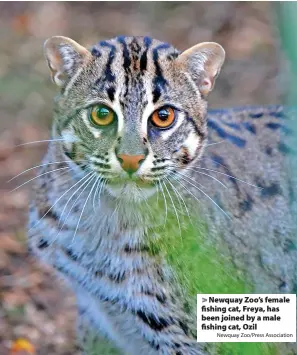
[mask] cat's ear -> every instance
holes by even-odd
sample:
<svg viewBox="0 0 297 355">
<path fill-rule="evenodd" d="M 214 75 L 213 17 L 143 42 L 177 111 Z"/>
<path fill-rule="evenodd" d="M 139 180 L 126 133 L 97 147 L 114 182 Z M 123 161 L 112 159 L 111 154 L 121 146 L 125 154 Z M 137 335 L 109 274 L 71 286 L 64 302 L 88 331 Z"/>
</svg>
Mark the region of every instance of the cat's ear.
<svg viewBox="0 0 297 355">
<path fill-rule="evenodd" d="M 48 39 L 44 44 L 44 53 L 49 67 L 51 71 L 51 75 L 52 79 L 58 86 L 63 87 L 67 82 L 74 74 L 80 66 L 86 62 L 91 59 L 91 53 L 85 48 L 73 40 L 69 38 L 61 36 L 55 36 Z"/>
<path fill-rule="evenodd" d="M 205 42 L 196 45 L 187 50 L 183 52 L 178 56 L 177 60 L 190 75 L 198 87 L 201 93 L 205 96 L 213 89 L 216 77 L 217 77 L 224 62 L 225 58 L 225 52 L 222 46 L 216 43 L 212 42 Z"/>
</svg>

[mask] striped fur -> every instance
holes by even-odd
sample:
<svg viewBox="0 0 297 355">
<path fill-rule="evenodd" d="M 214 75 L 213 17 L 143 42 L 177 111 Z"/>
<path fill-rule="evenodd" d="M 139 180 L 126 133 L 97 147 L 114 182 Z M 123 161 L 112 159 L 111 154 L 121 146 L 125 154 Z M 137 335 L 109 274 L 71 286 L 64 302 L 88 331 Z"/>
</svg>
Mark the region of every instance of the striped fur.
<svg viewBox="0 0 297 355">
<path fill-rule="evenodd" d="M 46 44 L 45 52 L 56 83 L 62 88 L 55 101 L 53 139 L 63 137 L 63 141 L 51 142 L 43 164 L 60 160 L 64 163 L 44 166 L 36 183 L 30 211 L 29 234 L 29 246 L 39 258 L 52 266 L 66 279 L 76 295 L 82 328 L 89 327 L 91 331 L 107 338 L 122 352 L 133 355 L 200 355 L 208 353 L 205 347 L 195 341 L 195 317 L 186 308 L 180 295 L 182 291 L 172 269 L 157 250 L 152 250 L 155 239 L 152 229 L 161 225 L 163 216 L 151 214 L 149 207 L 154 205 L 156 191 L 169 181 L 174 184 L 174 174 L 184 174 L 207 187 L 210 194 L 217 194 L 218 188 L 213 179 L 204 181 L 200 174 L 189 174 L 192 167 L 213 168 L 204 159 L 220 164 L 220 152 L 226 151 L 226 156 L 230 158 L 236 149 L 243 149 L 247 144 L 251 150 L 259 124 L 256 115 L 265 116 L 263 134 L 268 130 L 278 137 L 280 124 L 273 116 L 282 109 L 237 111 L 215 112 L 206 117 L 208 92 L 212 89 L 224 57 L 220 46 L 213 44 L 197 45 L 182 54 L 169 45 L 147 37 L 120 37 L 99 43 L 89 51 L 63 37 L 57 37 Z M 259 213 L 258 195 L 246 192 L 237 181 L 224 175 L 230 194 L 224 196 L 229 213 L 238 219 Z M 118 117 L 116 123 L 105 129 L 94 127 L 88 117 L 89 107 L 102 102 L 112 107 Z M 165 105 L 175 107 L 176 122 L 169 129 L 161 130 L 153 126 L 150 119 L 153 111 Z M 232 226 L 209 208 L 206 202 L 202 207 L 210 218 L 210 231 L 215 228 L 214 219 L 220 233 L 213 233 L 209 238 L 221 237 L 222 225 L 226 233 L 226 240 L 232 249 Z M 115 154 L 145 155 L 145 160 L 131 179 L 122 168 Z M 268 282 L 270 290 L 274 290 L 276 274 L 268 276 L 271 270 L 258 267 L 250 273 Z M 293 253 L 285 261 L 292 267 L 285 281 L 289 288 L 293 287 L 292 272 Z M 214 145 L 205 149 L 209 127 L 209 142 L 216 143 L 223 139 L 227 146 Z M 247 262 L 259 263 L 256 251 Z M 199 196 L 191 184 L 186 184 L 194 196 Z M 229 175 L 231 168 L 225 170 L 219 165 L 221 172 Z M 241 229 L 239 234 L 244 241 L 246 236 Z M 248 163 L 246 168 L 242 167 L 241 174 L 248 170 Z M 277 137 L 279 149 L 284 148 Z M 271 188 L 267 193 L 279 193 Z M 242 216 L 236 216 L 237 211 L 242 211 Z"/>
<path fill-rule="evenodd" d="M 156 222 L 148 216 L 144 200 L 154 194 L 160 182 L 168 178 L 173 171 L 181 170 L 200 156 L 206 141 L 206 94 L 199 91 L 201 85 L 210 91 L 224 59 L 224 51 L 219 45 L 210 43 L 200 45 L 187 54 L 181 54 L 170 45 L 147 37 L 120 37 L 107 41 L 101 41 L 88 52 L 77 43 L 63 37 L 54 37 L 45 43 L 45 52 L 54 80 L 62 89 L 55 102 L 53 138 L 61 137 L 63 142 L 51 144 L 43 163 L 62 160 L 67 169 L 61 173 L 44 174 L 37 182 L 30 215 L 30 245 L 37 255 L 56 269 L 69 281 L 77 296 L 81 317 L 97 331 L 113 341 L 118 348 L 130 354 L 203 354 L 196 342 L 193 321 L 183 310 L 182 300 L 178 301 L 168 267 L 159 255 L 152 255 L 148 242 L 149 226 Z M 117 113 L 117 123 L 107 128 L 99 129 L 89 121 L 89 108 L 98 103 L 103 103 L 111 107 Z M 150 117 L 154 111 L 166 105 L 173 107 L 175 112 L 175 121 L 173 126 L 167 129 L 159 129 L 152 124 Z M 145 155 L 145 160 L 131 179 L 123 169 L 115 155 Z M 45 173 L 55 169 L 55 165 L 43 167 Z"/>
<path fill-rule="evenodd" d="M 91 162 L 91 169 L 95 170 L 105 179 L 117 178 L 120 182 L 115 188 L 108 184 L 109 191 L 114 195 L 118 194 L 123 183 L 127 181 L 127 175 L 122 169 L 114 154 L 143 155 L 147 157 L 134 177 L 153 183 L 162 176 L 168 176 L 170 163 L 185 165 L 195 160 L 201 155 L 206 139 L 206 122 L 204 118 L 206 110 L 206 101 L 199 89 L 208 77 L 213 82 L 220 69 L 224 56 L 223 49 L 218 45 L 207 43 L 203 46 L 199 45 L 193 54 L 181 54 L 170 45 L 145 37 L 120 37 L 107 41 L 102 41 L 95 46 L 87 56 L 77 43 L 73 48 L 73 56 L 68 48 L 74 43 L 62 37 L 56 37 L 46 43 L 46 53 L 48 60 L 61 56 L 57 64 L 50 64 L 50 68 L 56 67 L 55 71 L 64 79 L 61 95 L 56 98 L 54 136 L 60 136 L 65 139 L 64 148 L 66 154 L 74 161 L 85 159 Z M 117 123 L 106 129 L 99 129 L 93 126 L 88 117 L 90 107 L 98 103 L 105 103 L 117 113 Z M 168 104 L 175 109 L 175 124 L 170 128 L 162 130 L 153 126 L 150 117 L 154 111 Z M 52 53 L 53 47 L 60 38 L 60 43 L 57 49 L 58 53 Z M 73 72 L 70 63 L 78 70 Z M 155 178 L 152 173 L 158 171 Z M 197 69 L 191 68 L 196 63 Z M 188 93 L 185 100 L 184 92 Z"/>
</svg>

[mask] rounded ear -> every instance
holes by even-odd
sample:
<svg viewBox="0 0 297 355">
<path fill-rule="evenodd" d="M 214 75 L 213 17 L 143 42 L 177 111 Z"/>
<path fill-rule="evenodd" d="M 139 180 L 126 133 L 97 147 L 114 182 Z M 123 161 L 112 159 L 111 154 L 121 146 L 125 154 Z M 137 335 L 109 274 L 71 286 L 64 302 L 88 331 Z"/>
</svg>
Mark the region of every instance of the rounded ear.
<svg viewBox="0 0 297 355">
<path fill-rule="evenodd" d="M 195 82 L 199 89 L 201 93 L 205 96 L 213 89 L 216 77 L 217 77 L 224 62 L 225 58 L 225 52 L 222 46 L 217 43 L 213 42 L 204 42 L 199 44 L 198 44 L 183 52 L 178 56 L 177 60 L 191 76 Z"/>
<path fill-rule="evenodd" d="M 51 76 L 53 81 L 59 86 L 64 86 L 77 70 L 77 69 L 91 58 L 91 53 L 85 48 L 73 40 L 69 38 L 61 36 L 54 36 L 45 41 L 44 46 L 44 53 L 49 67 L 51 71 Z"/>
</svg>

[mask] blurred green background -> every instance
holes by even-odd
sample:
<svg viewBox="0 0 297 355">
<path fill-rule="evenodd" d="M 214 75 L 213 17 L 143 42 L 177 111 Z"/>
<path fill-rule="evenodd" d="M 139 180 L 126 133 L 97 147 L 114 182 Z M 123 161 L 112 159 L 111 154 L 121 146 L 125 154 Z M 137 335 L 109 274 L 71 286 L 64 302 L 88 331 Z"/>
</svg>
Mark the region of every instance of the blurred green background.
<svg viewBox="0 0 297 355">
<path fill-rule="evenodd" d="M 50 80 L 48 69 L 43 57 L 42 46 L 45 39 L 56 34 L 70 37 L 87 47 L 102 39 L 120 35 L 148 35 L 173 44 L 181 51 L 201 41 L 216 41 L 226 49 L 227 59 L 210 99 L 210 107 L 214 108 L 236 106 L 279 103 L 288 97 L 293 98 L 294 85 L 288 80 L 289 64 L 281 47 L 280 32 L 289 56 L 295 58 L 290 49 L 293 38 L 287 38 L 286 33 L 293 33 L 290 26 L 295 21 L 286 22 L 286 18 L 292 15 L 290 5 L 284 10 L 280 5 L 266 2 L 0 2 L 0 192 L 1 196 L 0 213 L 0 355 L 8 354 L 12 341 L 19 337 L 27 337 L 35 346 L 39 355 L 78 355 L 74 342 L 74 327 L 75 315 L 73 298 L 53 277 L 50 271 L 42 267 L 27 256 L 24 231 L 30 190 L 30 185 L 7 195 L 11 187 L 6 181 L 13 176 L 30 167 L 38 164 L 47 145 L 15 147 L 21 143 L 48 138 L 51 121 L 52 101 L 57 90 Z M 27 180 L 34 176 L 34 170 L 26 176 Z"/>
</svg>

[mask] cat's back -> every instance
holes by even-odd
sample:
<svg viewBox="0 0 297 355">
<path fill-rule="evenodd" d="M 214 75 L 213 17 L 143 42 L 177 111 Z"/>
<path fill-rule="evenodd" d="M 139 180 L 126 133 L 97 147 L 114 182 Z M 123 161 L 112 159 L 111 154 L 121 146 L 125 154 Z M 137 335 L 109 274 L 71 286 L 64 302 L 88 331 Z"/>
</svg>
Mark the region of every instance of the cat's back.
<svg viewBox="0 0 297 355">
<path fill-rule="evenodd" d="M 215 240 L 219 239 L 226 241 L 235 263 L 248 271 L 257 292 L 293 292 L 296 286 L 295 279 L 297 249 L 295 226 L 296 209 L 294 195 L 297 185 L 294 177 L 292 165 L 294 161 L 295 148 L 293 142 L 294 136 L 291 123 L 295 112 L 280 106 L 208 111 L 209 129 L 209 141 L 203 157 L 192 172 L 197 185 L 203 192 L 191 186 L 199 196 L 208 219 L 210 234 Z M 218 179 L 225 187 L 219 184 Z M 225 212 L 230 218 L 226 217 Z"/>
</svg>

